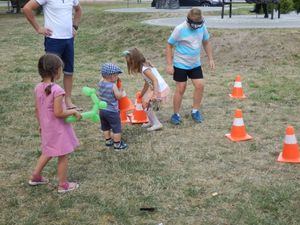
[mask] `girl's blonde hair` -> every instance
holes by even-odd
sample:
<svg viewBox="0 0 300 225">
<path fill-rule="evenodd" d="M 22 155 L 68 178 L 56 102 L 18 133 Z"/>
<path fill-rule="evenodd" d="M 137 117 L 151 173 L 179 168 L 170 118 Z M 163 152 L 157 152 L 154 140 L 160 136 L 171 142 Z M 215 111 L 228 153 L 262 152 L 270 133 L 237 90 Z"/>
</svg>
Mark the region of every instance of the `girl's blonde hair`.
<svg viewBox="0 0 300 225">
<path fill-rule="evenodd" d="M 143 54 L 136 48 L 133 48 L 125 52 L 125 58 L 127 63 L 128 73 L 130 74 L 137 73 L 141 73 L 143 65 L 153 66 L 148 62 L 147 62 Z"/>
</svg>

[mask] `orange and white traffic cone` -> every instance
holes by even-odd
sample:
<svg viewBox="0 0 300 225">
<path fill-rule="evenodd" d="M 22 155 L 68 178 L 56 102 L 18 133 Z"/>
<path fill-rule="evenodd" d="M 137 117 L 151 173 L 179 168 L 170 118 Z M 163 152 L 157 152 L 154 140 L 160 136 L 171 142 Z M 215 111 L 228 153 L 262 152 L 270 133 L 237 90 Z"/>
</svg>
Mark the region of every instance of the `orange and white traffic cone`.
<svg viewBox="0 0 300 225">
<path fill-rule="evenodd" d="M 295 134 L 294 129 L 292 126 L 288 126 L 286 129 L 286 134 L 284 139 L 283 150 L 280 154 L 277 160 L 279 162 L 298 163 L 300 163 L 300 155 L 296 137 Z"/>
<path fill-rule="evenodd" d="M 120 113 L 122 111 L 124 111 L 126 112 L 134 110 L 135 107 L 134 106 L 130 99 L 127 96 L 125 90 L 124 91 L 123 89 L 122 96 L 118 101 Z M 118 89 L 121 89 L 122 87 L 122 83 L 120 79 L 120 77 L 117 81 L 117 82 L 116 86 L 117 84 Z"/>
<path fill-rule="evenodd" d="M 149 121 L 147 115 L 142 106 L 142 98 L 139 91 L 138 93 L 137 91 L 136 95 L 135 108 L 133 112 L 132 118 L 131 119 L 131 123 L 136 124 L 143 123 L 147 123 Z"/>
<path fill-rule="evenodd" d="M 131 123 L 130 118 L 130 113 L 128 116 L 126 112 L 127 111 L 120 111 L 120 119 L 122 124 Z"/>
<path fill-rule="evenodd" d="M 233 123 L 230 134 L 225 134 L 226 137 L 232 141 L 236 142 L 240 141 L 244 141 L 248 140 L 253 139 L 253 137 L 247 134 L 246 131 L 246 127 L 245 127 L 242 115 L 242 111 L 239 109 L 238 108 L 235 112 L 235 115 Z"/>
<path fill-rule="evenodd" d="M 236 77 L 232 91 L 232 93 L 228 95 L 232 98 L 237 98 L 242 99 L 246 98 L 246 97 L 243 92 L 242 84 L 240 75 L 237 75 Z"/>
</svg>

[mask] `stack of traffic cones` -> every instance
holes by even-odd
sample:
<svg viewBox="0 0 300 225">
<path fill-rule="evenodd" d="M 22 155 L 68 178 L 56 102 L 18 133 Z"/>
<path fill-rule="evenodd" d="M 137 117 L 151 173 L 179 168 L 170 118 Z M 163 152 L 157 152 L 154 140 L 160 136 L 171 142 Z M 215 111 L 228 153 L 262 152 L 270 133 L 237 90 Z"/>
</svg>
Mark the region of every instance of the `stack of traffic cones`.
<svg viewBox="0 0 300 225">
<path fill-rule="evenodd" d="M 242 111 L 239 109 L 238 108 L 235 112 L 235 115 L 233 123 L 230 134 L 225 134 L 226 137 L 232 141 L 236 142 L 240 141 L 244 141 L 253 139 L 253 137 L 252 137 L 246 133 L 246 127 L 245 127 L 242 115 Z"/>
<path fill-rule="evenodd" d="M 280 154 L 277 160 L 279 162 L 298 163 L 300 163 L 300 155 L 296 137 L 295 134 L 294 129 L 292 126 L 288 126 L 286 129 L 286 134 L 284 139 L 283 150 Z"/>
<path fill-rule="evenodd" d="M 119 106 L 120 114 L 121 123 L 128 123 L 130 122 L 128 114 L 129 115 L 135 108 L 133 104 L 129 98 L 127 96 L 125 90 L 122 91 L 122 96 L 118 101 Z M 120 77 L 117 81 L 117 84 L 116 84 L 119 90 L 123 89 L 122 88 L 122 83 Z"/>
<path fill-rule="evenodd" d="M 143 123 L 147 123 L 149 121 L 146 112 L 143 110 L 142 105 L 142 99 L 141 94 L 142 93 L 138 92 L 136 94 L 135 108 L 132 115 L 131 122 L 131 123 L 136 124 Z"/>
<path fill-rule="evenodd" d="M 242 84 L 240 75 L 237 75 L 235 79 L 234 86 L 233 85 L 232 93 L 228 95 L 232 98 L 236 98 L 241 99 L 247 98 L 246 97 L 243 92 Z"/>
</svg>

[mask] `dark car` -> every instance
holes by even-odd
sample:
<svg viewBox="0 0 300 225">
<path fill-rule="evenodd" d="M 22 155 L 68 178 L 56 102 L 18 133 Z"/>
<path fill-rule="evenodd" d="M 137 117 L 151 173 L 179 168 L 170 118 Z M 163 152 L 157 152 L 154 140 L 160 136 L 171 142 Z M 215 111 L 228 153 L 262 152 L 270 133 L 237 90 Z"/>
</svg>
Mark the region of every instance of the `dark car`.
<svg viewBox="0 0 300 225">
<path fill-rule="evenodd" d="M 179 5 L 182 6 L 221 6 L 222 4 L 222 0 L 179 0 Z M 156 1 L 160 1 L 158 0 L 153 0 L 151 4 L 152 7 L 155 7 L 156 5 Z"/>
</svg>

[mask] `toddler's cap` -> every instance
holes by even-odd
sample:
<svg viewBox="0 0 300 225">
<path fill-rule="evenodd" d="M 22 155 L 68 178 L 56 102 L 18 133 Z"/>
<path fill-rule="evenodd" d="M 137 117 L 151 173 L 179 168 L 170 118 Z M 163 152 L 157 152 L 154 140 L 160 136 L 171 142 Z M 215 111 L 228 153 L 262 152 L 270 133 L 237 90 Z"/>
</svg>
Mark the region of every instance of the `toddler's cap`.
<svg viewBox="0 0 300 225">
<path fill-rule="evenodd" d="M 119 74 L 123 72 L 119 67 L 111 63 L 106 63 L 102 65 L 101 72 L 102 76 L 109 76 L 113 74 Z"/>
</svg>

